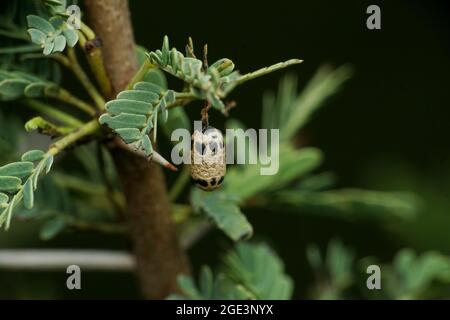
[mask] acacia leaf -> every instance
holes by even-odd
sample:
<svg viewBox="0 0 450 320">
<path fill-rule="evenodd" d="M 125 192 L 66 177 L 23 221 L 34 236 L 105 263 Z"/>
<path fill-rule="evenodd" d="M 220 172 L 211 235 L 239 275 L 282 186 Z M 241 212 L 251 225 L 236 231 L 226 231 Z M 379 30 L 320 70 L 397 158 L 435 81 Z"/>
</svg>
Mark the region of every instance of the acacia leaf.
<svg viewBox="0 0 450 320">
<path fill-rule="evenodd" d="M 0 191 L 7 192 L 15 192 L 20 189 L 21 183 L 21 179 L 11 176 L 0 176 Z"/>
<path fill-rule="evenodd" d="M 232 198 L 224 192 L 220 191 L 213 192 L 211 193 L 203 191 L 199 189 L 193 189 L 191 196 L 191 202 L 194 208 L 197 212 L 201 210 L 214 221 L 218 228 L 220 229 L 232 239 L 236 241 L 240 240 L 244 238 L 248 238 L 253 234 L 253 229 L 245 216 L 240 210 L 234 199 Z"/>
<path fill-rule="evenodd" d="M 0 176 L 11 176 L 19 178 L 23 178 L 30 175 L 33 171 L 35 165 L 31 162 L 14 162 L 0 167 Z"/>
<path fill-rule="evenodd" d="M 21 158 L 22 161 L 29 162 L 39 161 L 42 160 L 45 154 L 43 151 L 39 150 L 31 150 L 24 153 Z"/>
</svg>

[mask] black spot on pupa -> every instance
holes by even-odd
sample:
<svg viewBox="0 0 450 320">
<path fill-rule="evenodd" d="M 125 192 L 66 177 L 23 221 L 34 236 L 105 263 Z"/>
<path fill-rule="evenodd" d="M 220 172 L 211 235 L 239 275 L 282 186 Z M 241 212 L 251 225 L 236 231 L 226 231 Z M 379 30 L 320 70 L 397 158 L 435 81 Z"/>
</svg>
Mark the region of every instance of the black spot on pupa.
<svg viewBox="0 0 450 320">
<path fill-rule="evenodd" d="M 211 187 L 212 186 L 215 186 L 216 184 L 216 178 L 212 178 L 210 182 Z"/>
<path fill-rule="evenodd" d="M 201 155 L 203 155 L 205 152 L 206 147 L 204 143 L 195 142 L 195 150 Z"/>
<path fill-rule="evenodd" d="M 209 147 L 213 155 L 215 155 L 217 153 L 218 149 L 218 144 L 215 142 L 210 142 L 209 145 Z"/>
<path fill-rule="evenodd" d="M 208 182 L 202 179 L 198 179 L 197 181 L 196 179 L 196 183 L 203 187 L 206 187 L 204 188 L 208 187 Z"/>
<path fill-rule="evenodd" d="M 217 184 L 219 185 L 223 182 L 224 178 L 224 176 L 221 176 Z"/>
</svg>

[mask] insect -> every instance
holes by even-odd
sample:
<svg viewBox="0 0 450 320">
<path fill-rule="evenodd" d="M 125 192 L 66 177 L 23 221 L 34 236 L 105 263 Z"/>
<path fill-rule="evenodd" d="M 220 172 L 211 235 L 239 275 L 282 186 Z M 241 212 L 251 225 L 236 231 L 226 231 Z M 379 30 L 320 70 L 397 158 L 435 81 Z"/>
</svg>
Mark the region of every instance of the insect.
<svg viewBox="0 0 450 320">
<path fill-rule="evenodd" d="M 211 126 L 205 126 L 200 130 L 195 130 L 192 136 L 191 159 L 191 177 L 195 184 L 202 189 L 208 191 L 214 190 L 220 187 L 224 179 L 226 168 L 224 140 L 221 131 Z"/>
</svg>

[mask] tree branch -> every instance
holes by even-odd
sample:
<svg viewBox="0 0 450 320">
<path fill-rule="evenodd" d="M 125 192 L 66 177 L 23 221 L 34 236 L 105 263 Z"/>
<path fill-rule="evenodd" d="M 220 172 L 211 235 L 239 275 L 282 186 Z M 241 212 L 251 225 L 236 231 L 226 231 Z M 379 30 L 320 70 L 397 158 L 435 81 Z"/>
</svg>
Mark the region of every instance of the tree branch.
<svg viewBox="0 0 450 320">
<path fill-rule="evenodd" d="M 142 290 L 146 298 L 165 298 L 168 294 L 178 291 L 176 278 L 179 273 L 190 273 L 187 258 L 178 241 L 174 226 L 170 217 L 170 204 L 162 171 L 158 165 L 149 162 L 145 159 L 119 147 L 112 147 L 111 152 L 117 168 L 128 206 L 128 210 L 131 236 L 133 241 L 139 279 Z M 104 54 L 104 64 L 113 88 L 112 96 L 126 87 L 138 70 L 134 39 L 131 24 L 128 2 L 124 0 L 85 0 L 88 15 L 96 35 L 100 37 L 103 44 Z"/>
</svg>

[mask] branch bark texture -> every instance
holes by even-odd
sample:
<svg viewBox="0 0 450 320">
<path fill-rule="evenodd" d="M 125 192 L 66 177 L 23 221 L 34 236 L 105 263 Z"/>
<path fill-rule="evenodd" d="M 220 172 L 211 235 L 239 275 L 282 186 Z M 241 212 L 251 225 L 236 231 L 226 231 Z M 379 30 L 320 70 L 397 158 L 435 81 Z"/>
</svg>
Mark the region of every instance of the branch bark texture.
<svg viewBox="0 0 450 320">
<path fill-rule="evenodd" d="M 162 168 L 121 148 L 113 148 L 111 150 L 119 175 L 127 202 L 127 209 L 136 260 L 138 277 L 145 298 L 158 299 L 164 298 L 170 293 L 177 292 L 176 276 L 181 273 L 189 274 L 189 266 L 187 258 L 179 243 L 175 230 L 170 217 L 170 204 Z M 102 41 L 105 67 L 113 88 L 113 95 L 124 89 L 138 69 L 133 35 L 128 4 L 127 0 L 84 0 L 90 24 Z"/>
</svg>

